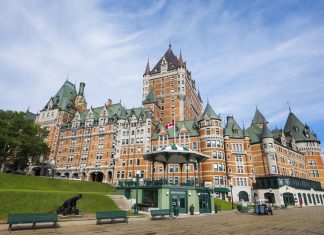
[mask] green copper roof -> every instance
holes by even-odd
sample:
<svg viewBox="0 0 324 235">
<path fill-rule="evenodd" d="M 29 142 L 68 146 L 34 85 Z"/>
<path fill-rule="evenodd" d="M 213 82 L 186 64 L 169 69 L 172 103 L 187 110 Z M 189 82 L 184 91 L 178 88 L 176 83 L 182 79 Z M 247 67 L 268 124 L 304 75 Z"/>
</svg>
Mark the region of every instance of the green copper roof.
<svg viewBox="0 0 324 235">
<path fill-rule="evenodd" d="M 252 124 L 247 130 L 248 135 L 249 134 L 251 144 L 252 143 L 257 143 L 261 142 L 262 129 L 256 125 Z"/>
<path fill-rule="evenodd" d="M 224 136 L 229 136 L 231 138 L 243 138 L 243 132 L 242 130 L 235 120 L 232 116 L 228 116 L 227 119 L 227 121 L 224 132 Z"/>
<path fill-rule="evenodd" d="M 154 91 L 150 91 L 146 97 L 146 98 L 143 102 L 143 104 L 147 104 L 156 103 L 157 99 Z"/>
<path fill-rule="evenodd" d="M 243 136 L 245 137 L 249 137 L 249 135 L 247 131 L 244 126 L 244 123 L 243 125 Z"/>
<path fill-rule="evenodd" d="M 87 118 L 88 114 L 90 110 L 91 109 L 92 109 L 95 122 L 96 120 L 97 122 L 102 111 L 105 106 L 101 106 L 99 107 L 87 109 L 84 111 L 80 113 L 81 124 L 82 123 L 84 123 Z M 123 106 L 119 103 L 115 104 L 113 104 L 109 107 L 108 108 L 107 112 L 108 118 L 114 118 L 117 114 L 117 118 L 119 116 L 121 111 L 123 108 Z"/>
<path fill-rule="evenodd" d="M 209 103 L 208 101 L 205 109 L 200 119 L 201 120 L 203 120 L 208 113 L 208 116 L 212 119 L 214 119 L 221 120 L 220 116 L 215 113 L 215 112 Z"/>
<path fill-rule="evenodd" d="M 272 133 L 275 139 L 279 140 L 280 139 L 282 134 L 282 130 L 277 128 L 273 130 Z"/>
<path fill-rule="evenodd" d="M 180 121 L 176 122 L 176 126 L 169 129 L 165 129 L 165 130 L 168 134 L 169 139 L 170 138 L 174 138 L 174 127 L 175 129 L 175 135 L 178 136 L 179 136 L 179 132 L 183 126 L 188 130 L 189 134 L 189 136 L 197 136 L 199 135 L 198 128 L 196 124 L 196 122 L 191 120 L 192 121 Z M 162 130 L 162 126 L 163 127 L 167 124 L 158 124 L 155 132 L 153 133 L 152 140 L 156 140 L 158 139 L 160 130 Z"/>
<path fill-rule="evenodd" d="M 266 122 L 267 122 L 267 121 L 263 115 L 259 110 L 260 109 L 256 108 L 255 114 L 252 121 L 252 124 L 262 124 Z"/>
<path fill-rule="evenodd" d="M 57 109 L 57 108 L 62 111 L 66 111 L 72 113 L 76 112 L 73 108 L 74 102 L 77 95 L 76 89 L 74 84 L 73 84 L 67 80 L 66 80 L 62 87 L 60 89 L 56 94 L 55 96 L 50 99 L 46 105 L 43 110 L 46 110 L 52 103 L 52 109 Z"/>
<path fill-rule="evenodd" d="M 288 137 L 289 136 L 294 137 L 294 138 L 296 142 L 313 141 L 319 142 L 315 133 L 312 132 L 307 124 L 304 125 L 292 112 L 290 112 L 287 119 L 284 130 Z"/>
<path fill-rule="evenodd" d="M 29 110 L 28 108 L 24 116 L 25 119 L 35 120 L 35 119 L 37 115 L 29 111 Z"/>
<path fill-rule="evenodd" d="M 267 138 L 273 138 L 274 136 L 270 131 L 268 127 L 268 123 L 264 123 L 263 125 L 261 137 L 262 139 Z"/>
</svg>

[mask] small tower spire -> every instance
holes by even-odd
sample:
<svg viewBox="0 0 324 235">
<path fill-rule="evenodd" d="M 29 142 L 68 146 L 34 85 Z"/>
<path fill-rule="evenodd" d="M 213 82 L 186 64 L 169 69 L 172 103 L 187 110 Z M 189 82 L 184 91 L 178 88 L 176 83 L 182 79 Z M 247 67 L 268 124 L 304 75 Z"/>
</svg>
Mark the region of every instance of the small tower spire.
<svg viewBox="0 0 324 235">
<path fill-rule="evenodd" d="M 184 64 L 182 56 L 181 49 L 180 50 L 180 54 L 178 62 L 178 67 L 184 67 Z"/>
<path fill-rule="evenodd" d="M 149 75 L 150 75 L 150 70 L 149 61 L 149 57 L 148 59 L 145 71 L 144 76 Z"/>
</svg>

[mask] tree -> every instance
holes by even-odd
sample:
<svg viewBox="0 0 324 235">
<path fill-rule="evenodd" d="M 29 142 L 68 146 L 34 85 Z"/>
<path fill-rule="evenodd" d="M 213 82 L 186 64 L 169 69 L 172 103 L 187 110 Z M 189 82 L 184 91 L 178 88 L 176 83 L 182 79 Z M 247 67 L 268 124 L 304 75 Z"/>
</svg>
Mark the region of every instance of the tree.
<svg viewBox="0 0 324 235">
<path fill-rule="evenodd" d="M 48 145 L 44 141 L 48 133 L 47 131 L 34 123 L 34 120 L 28 119 L 25 117 L 26 113 L 22 112 L 6 111 L 0 110 L 0 166 L 3 166 L 5 163 L 10 164 L 13 170 L 24 170 L 28 165 L 30 160 L 34 165 L 39 163 L 40 156 L 49 154 L 49 149 Z"/>
</svg>

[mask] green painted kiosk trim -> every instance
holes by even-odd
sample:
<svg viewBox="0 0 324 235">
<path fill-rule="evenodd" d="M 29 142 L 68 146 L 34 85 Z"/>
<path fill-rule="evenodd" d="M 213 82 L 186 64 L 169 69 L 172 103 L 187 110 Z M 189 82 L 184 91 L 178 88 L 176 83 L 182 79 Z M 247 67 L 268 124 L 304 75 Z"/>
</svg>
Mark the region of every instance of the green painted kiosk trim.
<svg viewBox="0 0 324 235">
<path fill-rule="evenodd" d="M 228 193 L 230 190 L 228 188 L 224 187 L 215 187 L 214 190 L 214 192 Z"/>
</svg>

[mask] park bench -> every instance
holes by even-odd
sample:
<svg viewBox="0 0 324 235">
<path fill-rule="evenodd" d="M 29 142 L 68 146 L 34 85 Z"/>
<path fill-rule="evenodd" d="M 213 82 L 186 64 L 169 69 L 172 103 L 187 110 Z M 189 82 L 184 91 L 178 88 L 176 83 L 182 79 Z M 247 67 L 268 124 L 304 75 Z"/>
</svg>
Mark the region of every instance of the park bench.
<svg viewBox="0 0 324 235">
<path fill-rule="evenodd" d="M 157 209 L 149 211 L 151 212 L 151 215 L 152 219 L 156 218 L 158 216 L 162 218 L 166 217 L 164 216 L 169 216 L 170 218 L 171 214 L 171 213 L 169 209 Z"/>
<path fill-rule="evenodd" d="M 34 213 L 32 214 L 8 214 L 7 224 L 9 224 L 9 226 L 8 230 L 11 231 L 12 231 L 12 226 L 15 224 L 21 224 L 32 223 L 32 228 L 35 229 L 36 229 L 36 223 L 53 223 L 53 227 L 55 227 L 56 229 L 58 219 L 57 214 L 51 213 Z"/>
<path fill-rule="evenodd" d="M 101 212 L 96 212 L 96 216 L 97 224 L 100 224 L 101 222 L 101 220 L 107 220 L 111 219 L 112 224 L 115 219 L 123 219 L 126 223 L 128 222 L 127 211 L 99 211 Z"/>
<path fill-rule="evenodd" d="M 240 210 L 241 213 L 247 213 L 248 211 L 248 207 L 244 206 L 242 206 Z"/>
</svg>

